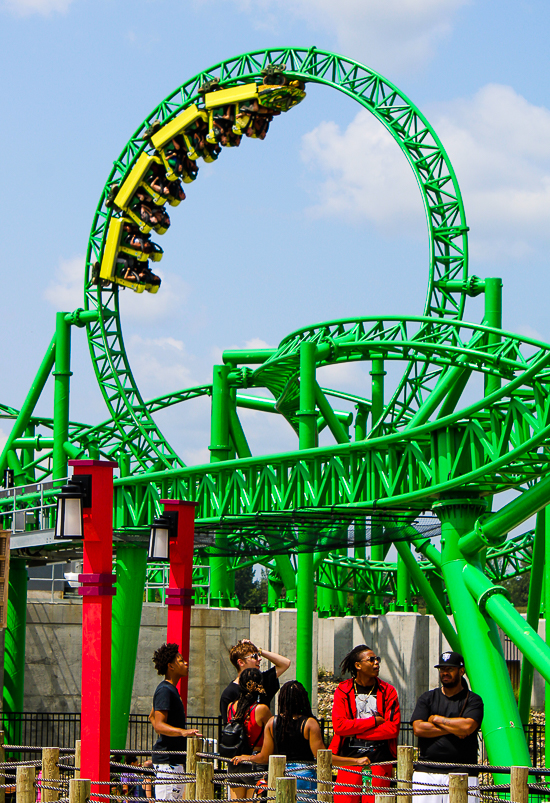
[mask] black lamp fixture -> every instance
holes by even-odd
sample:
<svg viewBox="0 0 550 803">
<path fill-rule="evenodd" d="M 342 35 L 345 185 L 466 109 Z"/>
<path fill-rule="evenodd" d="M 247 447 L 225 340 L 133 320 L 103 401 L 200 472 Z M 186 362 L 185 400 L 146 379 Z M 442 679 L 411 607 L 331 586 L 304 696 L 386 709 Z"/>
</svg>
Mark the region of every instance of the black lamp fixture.
<svg viewBox="0 0 550 803">
<path fill-rule="evenodd" d="M 153 520 L 151 527 L 148 554 L 148 561 L 169 561 L 169 546 L 170 538 L 175 535 L 175 524 L 177 527 L 177 522 L 175 522 L 173 517 L 170 513 L 166 513 L 160 517 Z"/>
<path fill-rule="evenodd" d="M 57 513 L 55 533 L 55 539 L 83 539 L 83 493 L 80 485 L 69 481 L 66 485 L 62 487 L 57 499 Z"/>
<path fill-rule="evenodd" d="M 57 513 L 54 539 L 82 539 L 84 535 L 83 528 L 83 509 L 91 507 L 91 475 L 77 475 L 70 478 L 67 484 L 62 487 L 57 499 Z"/>
</svg>

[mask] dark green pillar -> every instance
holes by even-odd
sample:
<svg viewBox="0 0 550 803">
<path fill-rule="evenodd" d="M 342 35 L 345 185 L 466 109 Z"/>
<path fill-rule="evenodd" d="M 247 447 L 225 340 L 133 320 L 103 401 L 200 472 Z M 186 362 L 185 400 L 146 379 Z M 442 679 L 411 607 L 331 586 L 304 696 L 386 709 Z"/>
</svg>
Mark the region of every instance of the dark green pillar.
<svg viewBox="0 0 550 803">
<path fill-rule="evenodd" d="M 483 323 L 497 329 L 502 329 L 502 278 L 486 278 L 484 283 L 485 285 L 485 310 Z M 499 389 L 501 385 L 501 381 L 499 377 L 490 375 L 486 375 L 485 380 L 485 396 Z M 501 339 L 500 335 L 492 334 L 488 337 L 489 343 L 489 349 L 491 352 L 491 346 L 497 346 Z"/>
<path fill-rule="evenodd" d="M 59 311 L 56 315 L 56 339 L 54 379 L 54 434 L 53 461 L 53 480 L 66 477 L 68 472 L 67 456 L 64 445 L 68 441 L 69 425 L 69 402 L 70 384 L 71 326 L 65 319 L 66 313 Z"/>
<path fill-rule="evenodd" d="M 25 559 L 14 558 L 10 560 L 7 623 L 5 634 L 4 663 L 3 711 L 7 713 L 22 712 L 24 708 L 24 688 L 27 600 L 27 585 L 28 579 Z M 13 744 L 20 744 L 21 728 L 20 723 L 5 726 L 5 742 Z"/>
<path fill-rule="evenodd" d="M 211 462 L 220 462 L 231 458 L 230 427 L 230 412 L 233 405 L 229 380 L 230 365 L 213 365 L 212 403 L 211 412 L 211 442 L 209 448 L 211 455 Z M 208 558 L 211 572 L 210 581 L 210 606 L 215 607 L 230 607 L 233 594 L 234 573 L 228 571 L 227 557 L 213 555 Z M 216 547 L 222 551 L 227 545 L 227 536 L 223 533 L 216 533 Z"/>
<path fill-rule="evenodd" d="M 532 556 L 531 570 L 526 622 L 538 633 L 541 604 L 541 599 L 545 562 L 545 522 L 546 510 L 544 509 L 537 514 L 536 525 Z M 527 724 L 529 719 L 534 672 L 534 666 L 524 656 L 521 669 L 518 707 L 522 723 Z"/>
<path fill-rule="evenodd" d="M 111 687 L 111 749 L 125 749 L 132 695 L 139 636 L 144 591 L 147 556 L 147 551 L 144 547 L 121 546 L 116 549 L 116 594 L 113 599 L 112 614 L 112 658 Z"/>
<path fill-rule="evenodd" d="M 313 554 L 312 548 L 307 543 L 309 537 L 307 531 L 303 534 L 300 528 L 298 552 L 297 593 L 297 644 L 296 679 L 302 683 L 311 697 L 312 688 L 314 585 Z M 315 397 L 316 373 L 316 347 L 314 343 L 304 341 L 300 348 L 300 395 L 299 426 L 299 449 L 314 448 L 317 444 L 317 418 Z"/>
</svg>

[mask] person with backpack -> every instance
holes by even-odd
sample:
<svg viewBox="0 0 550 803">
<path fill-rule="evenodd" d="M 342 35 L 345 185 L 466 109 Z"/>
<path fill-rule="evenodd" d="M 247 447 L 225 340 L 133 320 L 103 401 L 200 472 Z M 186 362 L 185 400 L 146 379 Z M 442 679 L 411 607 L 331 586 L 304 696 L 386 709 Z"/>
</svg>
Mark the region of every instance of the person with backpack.
<svg viewBox="0 0 550 803">
<path fill-rule="evenodd" d="M 353 648 L 344 658 L 340 665 L 343 673 L 349 672 L 352 677 L 340 683 L 335 690 L 332 713 L 334 737 L 331 743 L 331 750 L 339 756 L 368 756 L 370 760 L 372 793 L 360 795 L 361 777 L 342 768 L 338 773 L 334 793 L 334 803 L 374 803 L 376 788 L 389 788 L 392 771 L 392 765 L 388 763 L 397 757 L 397 738 L 400 727 L 400 708 L 396 689 L 390 684 L 379 679 L 381 660 L 365 643 Z M 359 787 L 356 792 L 353 788 L 354 785 Z"/>
<path fill-rule="evenodd" d="M 239 765 L 243 762 L 249 761 L 255 764 L 267 764 L 271 754 L 285 755 L 287 759 L 286 770 L 297 778 L 297 791 L 314 793 L 316 789 L 316 767 L 303 767 L 305 763 L 317 761 L 317 751 L 326 749 L 323 739 L 319 723 L 312 713 L 309 697 L 305 688 L 298 680 L 286 682 L 281 689 L 278 704 L 278 715 L 271 718 L 266 726 L 262 750 L 257 754 L 249 756 L 244 755 L 236 756 L 232 763 Z M 359 768 L 368 766 L 370 762 L 367 756 L 359 757 L 345 757 L 333 756 L 333 764 L 356 769 L 357 778 L 361 779 Z"/>
<path fill-rule="evenodd" d="M 224 725 L 227 720 L 227 713 L 229 704 L 235 702 L 240 695 L 239 682 L 240 675 L 246 668 L 259 668 L 263 658 L 274 665 L 262 673 L 262 685 L 265 691 L 261 696 L 260 702 L 269 707 L 273 698 L 279 690 L 279 677 L 290 668 L 291 662 L 288 658 L 255 646 L 249 639 L 241 639 L 230 650 L 229 654 L 230 660 L 238 673 L 236 678 L 223 691 L 220 700 L 220 712 Z"/>
<path fill-rule="evenodd" d="M 252 667 L 244 670 L 240 673 L 239 680 L 240 695 L 236 702 L 229 703 L 227 711 L 227 724 L 223 727 L 219 750 L 220 755 L 231 758 L 238 754 L 245 754 L 249 759 L 255 751 L 260 751 L 263 745 L 265 726 L 272 716 L 269 707 L 259 701 L 261 695 L 265 695 L 265 690 L 262 684 L 262 674 L 258 668 Z M 241 787 L 230 786 L 230 798 L 252 797 L 254 789 Z M 254 768 L 250 769 L 238 768 L 229 763 L 227 773 L 240 773 L 253 772 Z"/>
</svg>

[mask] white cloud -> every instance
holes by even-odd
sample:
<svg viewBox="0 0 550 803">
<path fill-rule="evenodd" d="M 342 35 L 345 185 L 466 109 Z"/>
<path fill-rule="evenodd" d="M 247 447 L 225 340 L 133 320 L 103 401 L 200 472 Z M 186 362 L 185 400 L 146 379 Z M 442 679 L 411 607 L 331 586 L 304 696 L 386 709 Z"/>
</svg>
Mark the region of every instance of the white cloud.
<svg viewBox="0 0 550 803">
<path fill-rule="evenodd" d="M 353 362 L 338 363 L 322 367 L 317 372 L 317 380 L 321 386 L 345 391 L 354 392 L 360 395 L 368 396 L 370 392 L 370 378 L 361 363 Z M 335 399 L 331 399 L 331 404 L 336 405 L 343 404 Z"/>
<path fill-rule="evenodd" d="M 463 196 L 470 233 L 472 257 L 491 261 L 523 258 L 548 241 L 550 212 L 550 110 L 532 104 L 508 86 L 486 85 L 472 97 L 432 106 L 427 115 L 439 136 L 454 166 Z M 420 222 L 421 211 L 420 199 L 413 176 L 402 153 L 382 126 L 366 110 L 361 110 L 344 132 L 334 122 L 325 122 L 303 137 L 302 159 L 315 170 L 321 170 L 326 177 L 316 189 L 318 202 L 311 211 L 319 215 L 351 215 L 371 222 L 385 232 L 398 227 L 424 234 L 426 225 Z"/>
<path fill-rule="evenodd" d="M 136 293 L 128 287 L 120 292 L 119 299 L 121 317 L 123 324 L 125 320 L 142 324 L 165 320 L 173 316 L 181 316 L 182 306 L 188 296 L 188 286 L 177 274 L 166 273 L 153 263 L 152 267 L 155 273 L 160 276 L 162 283 L 159 290 L 155 295 L 147 292 Z"/>
<path fill-rule="evenodd" d="M 533 252 L 533 248 L 548 240 L 550 213 L 550 110 L 530 103 L 510 87 L 492 84 L 480 89 L 473 98 L 458 100 L 435 109 L 434 124 L 455 167 L 464 198 L 467 220 L 470 227 L 474 256 L 492 261 L 523 258 Z"/>
<path fill-rule="evenodd" d="M 523 337 L 528 338 L 539 341 L 545 343 L 547 342 L 547 336 L 542 335 L 538 330 L 534 329 L 531 325 L 527 324 L 523 324 L 515 327 L 516 332 Z"/>
<path fill-rule="evenodd" d="M 21 16 L 27 16 L 36 13 L 46 16 L 54 12 L 66 13 L 73 0 L 4 0 L 3 7 L 15 14 Z"/>
<path fill-rule="evenodd" d="M 329 215 L 338 214 L 369 220 L 384 231 L 399 225 L 412 231 L 423 218 L 422 206 L 414 176 L 393 138 L 369 111 L 361 110 L 344 132 L 335 122 L 324 122 L 303 137 L 302 156 L 305 162 L 315 170 L 321 170 L 327 177 L 317 189 L 318 202 L 310 211 L 316 215 Z"/>
<path fill-rule="evenodd" d="M 164 320 L 179 314 L 188 294 L 188 286 L 177 274 L 165 273 L 154 265 L 155 272 L 162 278 L 161 288 L 156 294 L 136 293 L 129 288 L 120 288 L 119 301 L 122 322 L 138 322 L 142 325 Z M 84 256 L 76 256 L 69 259 L 60 259 L 54 278 L 44 291 L 44 296 L 56 309 L 70 311 L 83 306 L 84 296 Z"/>
<path fill-rule="evenodd" d="M 186 352 L 184 343 L 171 337 L 148 338 L 137 334 L 132 334 L 126 344 L 127 351 L 134 376 L 142 394 L 146 398 L 151 398 L 195 384 L 190 366 L 195 360 Z"/>
<path fill-rule="evenodd" d="M 273 348 L 275 347 L 270 345 L 261 338 L 256 337 L 245 341 L 245 349 L 264 349 Z"/>
<path fill-rule="evenodd" d="M 69 259 L 61 259 L 54 275 L 54 279 L 47 287 L 44 292 L 44 297 L 58 310 L 72 311 L 83 306 L 84 296 L 84 269 L 85 261 L 83 256 L 76 256 Z"/>
<path fill-rule="evenodd" d="M 6 444 L 8 436 L 8 434 L 4 432 L 4 431 L 1 427 L 0 430 L 0 450 L 1 452 L 4 448 Z"/>
<path fill-rule="evenodd" d="M 406 70 L 417 70 L 429 60 L 452 30 L 452 24 L 457 10 L 467 4 L 468 0 L 365 0 L 341 0 L 337 3 L 332 0 L 244 0 L 234 0 L 241 10 L 253 14 L 259 26 L 278 30 L 277 8 L 283 12 L 306 22 L 310 29 L 334 35 L 336 49 L 348 56 L 364 62 L 369 66 L 391 77 L 392 72 Z"/>
</svg>

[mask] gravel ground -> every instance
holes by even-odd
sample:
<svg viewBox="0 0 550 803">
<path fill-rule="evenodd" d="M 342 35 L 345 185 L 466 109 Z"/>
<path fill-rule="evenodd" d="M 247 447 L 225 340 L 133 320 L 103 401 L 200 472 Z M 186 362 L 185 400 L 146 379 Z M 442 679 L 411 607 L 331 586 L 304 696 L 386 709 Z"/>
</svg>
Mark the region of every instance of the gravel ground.
<svg viewBox="0 0 550 803">
<path fill-rule="evenodd" d="M 340 680 L 322 679 L 318 681 L 318 716 L 330 719 L 331 718 L 332 706 L 334 692 Z"/>
</svg>

